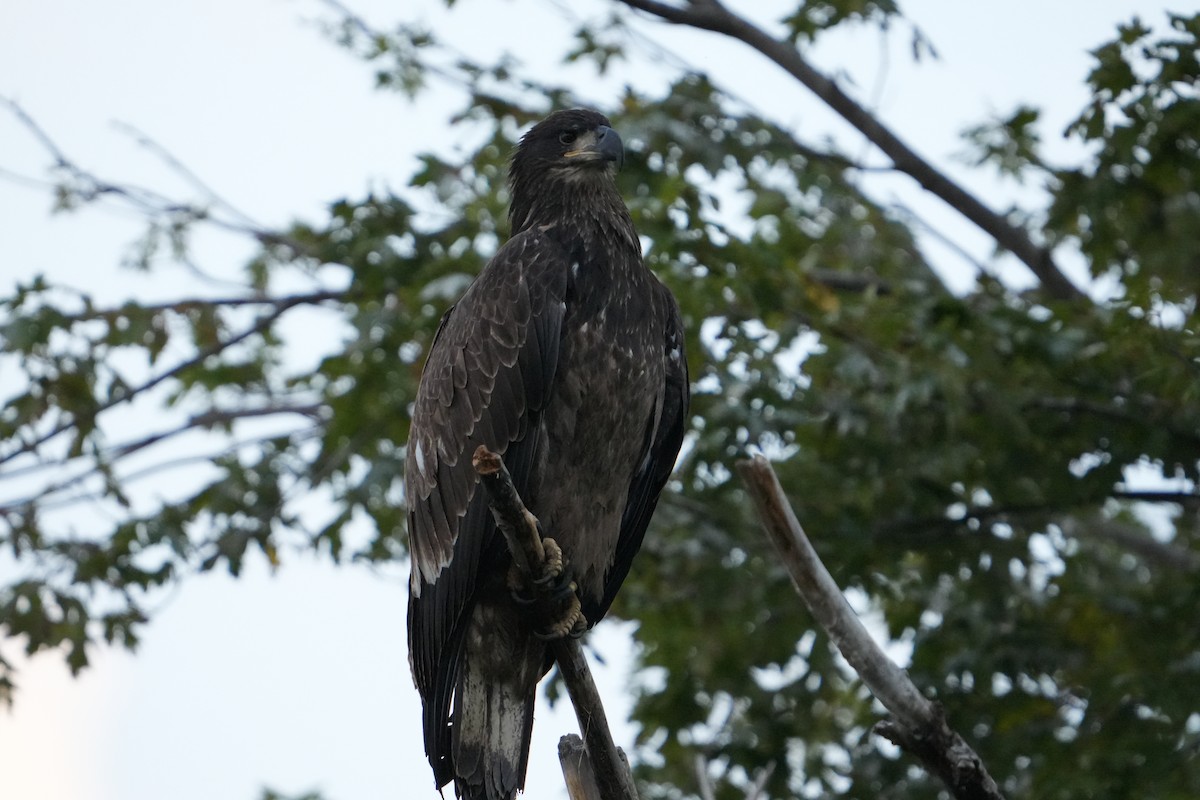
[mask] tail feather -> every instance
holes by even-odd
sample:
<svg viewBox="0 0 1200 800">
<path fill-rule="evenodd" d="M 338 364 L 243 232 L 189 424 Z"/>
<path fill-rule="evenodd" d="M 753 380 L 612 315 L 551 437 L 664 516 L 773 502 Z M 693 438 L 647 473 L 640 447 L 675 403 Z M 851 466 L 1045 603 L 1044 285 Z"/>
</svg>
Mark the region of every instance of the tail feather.
<svg viewBox="0 0 1200 800">
<path fill-rule="evenodd" d="M 455 703 L 453 732 L 453 755 L 456 777 L 455 784 L 458 795 L 466 800 L 511 800 L 524 785 L 533 721 L 536 679 L 531 684 L 521 668 L 506 680 L 498 680 L 496 675 L 487 676 L 472 668 L 472 658 L 463 662 Z"/>
</svg>

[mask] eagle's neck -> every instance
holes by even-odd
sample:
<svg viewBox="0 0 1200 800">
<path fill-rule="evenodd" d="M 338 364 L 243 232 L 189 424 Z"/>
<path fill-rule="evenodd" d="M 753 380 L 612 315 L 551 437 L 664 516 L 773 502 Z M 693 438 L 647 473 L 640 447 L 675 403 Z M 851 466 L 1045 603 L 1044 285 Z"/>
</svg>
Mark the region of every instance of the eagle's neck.
<svg viewBox="0 0 1200 800">
<path fill-rule="evenodd" d="M 536 186 L 514 185 L 513 200 L 510 212 L 513 235 L 534 228 L 546 229 L 572 252 L 573 257 L 585 257 L 589 253 L 621 253 L 620 263 L 641 263 L 641 246 L 627 208 L 611 177 L 598 175 L 586 178 L 546 181 Z"/>
</svg>

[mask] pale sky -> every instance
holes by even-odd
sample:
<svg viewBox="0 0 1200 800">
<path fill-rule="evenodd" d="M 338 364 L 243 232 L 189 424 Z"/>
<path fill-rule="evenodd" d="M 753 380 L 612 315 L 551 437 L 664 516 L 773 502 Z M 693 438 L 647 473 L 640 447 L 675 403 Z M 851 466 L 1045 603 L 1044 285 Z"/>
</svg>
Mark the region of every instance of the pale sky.
<svg viewBox="0 0 1200 800">
<path fill-rule="evenodd" d="M 265 785 L 290 794 L 319 788 L 328 800 L 437 797 L 420 742 L 419 708 L 405 653 L 405 568 L 336 567 L 311 555 L 291 555 L 275 575 L 255 560 L 240 580 L 214 574 L 195 578 L 162 598 L 137 654 L 97 649 L 91 669 L 71 680 L 58 654 L 43 655 L 23 666 L 14 710 L 0 713 L 0 798 L 7 800 L 252 800 Z M 373 91 L 371 69 L 323 38 L 310 20 L 325 15 L 319 3 L 297 0 L 119 0 L 6 0 L 0 8 L 0 94 L 19 101 L 73 158 L 109 179 L 138 181 L 178 192 L 181 183 L 110 124 L 131 123 L 164 145 L 220 193 L 267 224 L 319 217 L 325 202 L 380 187 L 402 190 L 419 148 L 452 146 L 457 133 L 444 127 L 459 98 L 433 96 L 413 107 L 396 95 Z M 813 56 L 821 68 L 854 76 L 858 95 L 935 164 L 962 178 L 996 209 L 1034 194 L 974 173 L 954 160 L 962 128 L 1025 102 L 1047 109 L 1043 133 L 1053 155 L 1067 160 L 1075 150 L 1056 141 L 1065 124 L 1084 102 L 1085 51 L 1112 36 L 1115 23 L 1139 13 L 1158 25 L 1162 7 L 1137 0 L 977 3 L 929 0 L 905 5 L 939 51 L 942 60 L 912 66 L 900 38 L 890 42 L 890 69 L 880 72 L 881 37 L 870 31 L 835 36 Z M 127 242 L 139 232 L 138 220 L 108 210 L 49 218 L 49 199 L 35 190 L 0 179 L 0 292 L 37 271 L 110 300 L 173 296 L 193 289 L 193 279 L 176 269 L 148 277 L 116 267 Z M 572 23 L 562 21 L 557 3 L 537 0 L 497 3 L 462 0 L 449 18 L 439 3 L 349 2 L 350 6 L 383 26 L 400 17 L 426 19 L 436 32 L 482 58 L 498 43 L 549 69 Z M 654 24 L 640 26 L 680 54 L 694 53 L 719 82 L 815 142 L 828 131 L 856 156 L 870 153 L 801 88 L 740 46 Z M 627 724 L 630 644 L 623 626 L 606 621 L 592 639 L 609 661 L 597 676 L 620 744 L 631 745 L 634 729 Z M 576 730 L 569 706 L 539 709 L 528 786 L 532 797 L 564 797 L 555 751 L 558 736 Z M 881 198 L 900 197 L 985 261 L 992 245 L 899 177 L 879 177 L 871 185 Z M 0 169 L 43 178 L 49 159 L 11 118 L 0 113 Z M 599 81 L 585 67 L 564 73 L 584 97 L 606 101 L 623 79 L 662 85 L 662 74 L 642 68 Z M 214 234 L 198 240 L 199 258 L 206 267 L 233 277 L 249 249 L 244 243 Z M 946 250 L 930 242 L 929 250 L 951 274 L 960 267 Z M 584 16 L 609 7 L 602 0 L 573 5 Z M 319 326 L 308 344 L 314 350 L 332 346 Z M 170 496 L 172 476 L 146 491 Z M 11 364 L 0 363 L 0 386 L 14 378 Z M 0 581 L 12 576 L 12 562 L 0 562 Z M 90 509 L 82 508 L 74 523 L 86 529 Z M 5 641 L 0 650 L 12 658 L 20 645 Z M 761 5 L 728 0 L 732 9 Z"/>
</svg>

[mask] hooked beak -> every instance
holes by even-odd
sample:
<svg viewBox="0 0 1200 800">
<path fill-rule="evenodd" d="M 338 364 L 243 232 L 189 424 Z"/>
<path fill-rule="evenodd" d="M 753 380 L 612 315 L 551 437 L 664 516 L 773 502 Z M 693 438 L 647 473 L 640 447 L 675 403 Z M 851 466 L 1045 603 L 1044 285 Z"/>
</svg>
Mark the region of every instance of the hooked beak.
<svg viewBox="0 0 1200 800">
<path fill-rule="evenodd" d="M 614 129 L 603 125 L 577 138 L 577 148 L 565 153 L 564 157 L 582 162 L 615 162 L 619 171 L 623 162 L 623 145 L 620 137 Z"/>
</svg>

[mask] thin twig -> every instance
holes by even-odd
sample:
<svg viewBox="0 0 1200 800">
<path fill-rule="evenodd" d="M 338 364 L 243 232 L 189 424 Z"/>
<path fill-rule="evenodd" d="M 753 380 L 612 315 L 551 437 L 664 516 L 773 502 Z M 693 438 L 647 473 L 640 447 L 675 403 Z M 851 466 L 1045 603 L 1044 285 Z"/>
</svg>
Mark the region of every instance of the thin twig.
<svg viewBox="0 0 1200 800">
<path fill-rule="evenodd" d="M 154 154 L 173 171 L 182 177 L 197 190 L 208 197 L 213 204 L 226 209 L 229 213 L 238 218 L 247 226 L 258 229 L 265 227 L 223 197 L 163 145 L 143 131 L 129 123 L 115 121 L 113 124 L 115 128 L 129 136 L 140 146 Z"/>
<path fill-rule="evenodd" d="M 216 203 L 235 219 L 215 214 L 208 208 L 190 203 L 177 201 L 157 191 L 135 185 L 110 182 L 85 169 L 67 156 L 65 152 L 21 105 L 10 98 L 0 95 L 0 108 L 6 108 L 52 158 L 53 168 L 64 176 L 64 181 L 44 182 L 18 177 L 22 183 L 39 185 L 64 192 L 68 198 L 86 203 L 105 198 L 114 198 L 125 203 L 141 216 L 153 220 L 168 220 L 163 225 L 173 227 L 190 222 L 202 221 L 217 228 L 236 234 L 249 236 L 262 245 L 273 245 L 286 248 L 296 257 L 313 257 L 311 248 L 286 234 L 254 224 L 246 215 L 208 189 L 197 177 L 159 146 L 147 140 L 175 171 L 209 196 L 209 200 Z M 0 175 L 13 175 L 5 170 Z"/>
<path fill-rule="evenodd" d="M 715 795 L 711 779 L 707 772 L 708 762 L 703 754 L 697 753 L 694 759 L 693 765 L 701 800 L 715 800 Z"/>
<path fill-rule="evenodd" d="M 1112 496 L 1120 499 L 1151 503 L 1172 503 L 1187 507 L 1200 507 L 1200 494 L 1193 492 L 1118 490 L 1113 490 Z"/>
<path fill-rule="evenodd" d="M 747 789 L 745 800 L 758 800 L 762 794 L 765 786 L 774 771 L 776 762 L 772 761 L 759 770 L 752 785 Z"/>
</svg>

